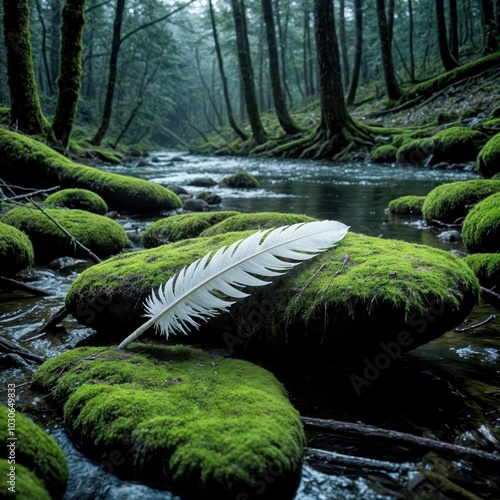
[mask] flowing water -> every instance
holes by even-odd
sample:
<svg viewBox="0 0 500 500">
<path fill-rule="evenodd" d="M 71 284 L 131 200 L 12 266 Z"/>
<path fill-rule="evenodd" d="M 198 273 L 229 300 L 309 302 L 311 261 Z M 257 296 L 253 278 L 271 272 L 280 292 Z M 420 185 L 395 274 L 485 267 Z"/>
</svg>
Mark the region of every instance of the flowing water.
<svg viewBox="0 0 500 500">
<path fill-rule="evenodd" d="M 365 423 L 451 442 L 485 446 L 485 429 L 500 426 L 500 320 L 497 316 L 484 325 L 463 332 L 452 331 L 406 355 L 381 372 L 376 381 L 358 396 L 345 383 L 346 375 L 331 367 L 320 374 L 310 375 L 299 367 L 293 372 L 276 373 L 287 388 L 294 404 L 303 415 Z M 244 170 L 259 179 L 260 189 L 244 190 L 215 187 L 209 190 L 221 195 L 223 202 L 217 209 L 247 212 L 268 211 L 303 213 L 319 218 L 339 220 L 351 226 L 351 230 L 370 235 L 428 244 L 463 256 L 465 252 L 461 241 L 448 242 L 439 235 L 444 231 L 428 227 L 417 217 L 400 217 L 387 214 L 386 208 L 390 200 L 406 194 L 424 195 L 441 183 L 477 178 L 473 172 L 452 170 L 430 170 L 367 163 L 336 165 L 326 162 L 287 160 L 201 157 L 159 151 L 147 166 L 138 166 L 138 162 L 105 168 L 107 171 L 132 175 L 163 184 L 179 184 L 194 194 L 204 189 L 187 186 L 194 178 L 207 177 L 219 182 L 224 176 Z M 376 464 L 366 462 L 363 466 L 329 465 L 307 453 L 297 500 L 411 497 L 422 478 L 419 470 L 429 467 L 404 448 L 384 445 L 368 437 L 362 440 L 335 437 L 319 433 L 308 433 L 308 446 L 336 452 L 338 460 L 347 455 L 379 460 Z M 51 357 L 83 342 L 92 342 L 93 331 L 68 318 L 57 333 L 38 337 L 36 331 L 62 303 L 67 290 L 78 274 L 91 263 L 70 259 L 64 259 L 50 266 L 36 267 L 27 273 L 31 284 L 51 292 L 51 297 L 27 298 L 21 293 L 0 296 L 0 326 L 3 335 L 45 357 Z M 15 382 L 17 386 L 18 408 L 50 432 L 66 452 L 71 472 L 66 499 L 171 499 L 171 494 L 119 479 L 112 474 L 112 464 L 90 462 L 73 446 L 64 429 L 61 418 L 44 395 L 33 392 L 29 386 L 30 370 L 9 367 L 0 373 L 1 383 Z M 453 471 L 454 481 L 467 487 L 471 485 L 485 498 L 498 498 L 500 493 L 493 485 L 498 479 L 493 472 L 458 464 Z M 155 219 L 130 217 L 118 219 L 135 243 L 143 229 Z M 460 328 L 472 326 L 496 314 L 491 306 L 482 302 Z M 435 498 L 447 498 L 437 492 Z M 436 481 L 436 490 L 443 490 Z"/>
</svg>

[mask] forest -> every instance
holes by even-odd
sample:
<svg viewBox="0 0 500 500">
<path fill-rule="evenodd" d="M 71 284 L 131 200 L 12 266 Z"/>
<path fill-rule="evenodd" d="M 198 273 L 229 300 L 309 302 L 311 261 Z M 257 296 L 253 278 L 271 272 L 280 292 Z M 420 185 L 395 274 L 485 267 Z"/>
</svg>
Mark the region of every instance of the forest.
<svg viewBox="0 0 500 500">
<path fill-rule="evenodd" d="M 0 58 L 0 415 L 2 498 L 41 499 L 180 499 L 277 500 L 436 498 L 496 499 L 500 493 L 500 0 L 2 0 Z"/>
</svg>

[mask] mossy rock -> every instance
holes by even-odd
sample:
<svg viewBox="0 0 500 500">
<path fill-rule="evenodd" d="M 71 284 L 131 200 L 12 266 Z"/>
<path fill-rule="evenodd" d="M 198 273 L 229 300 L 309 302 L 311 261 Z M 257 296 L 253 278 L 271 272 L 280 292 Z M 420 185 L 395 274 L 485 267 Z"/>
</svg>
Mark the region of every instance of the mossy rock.
<svg viewBox="0 0 500 500">
<path fill-rule="evenodd" d="M 490 177 L 500 173 L 500 133 L 498 133 L 489 140 L 480 152 L 477 158 L 477 170 L 485 176 L 483 177 Z"/>
<path fill-rule="evenodd" d="M 55 440 L 39 427 L 18 412 L 15 412 L 15 436 L 17 440 L 15 444 L 16 476 L 16 491 L 17 489 L 17 468 L 19 464 L 25 467 L 36 476 L 40 482 L 39 486 L 46 489 L 54 498 L 61 498 L 65 490 L 69 474 L 67 462 L 63 452 Z M 8 431 L 7 425 L 9 410 L 6 406 L 0 404 L 0 419 L 2 425 L 0 429 L 0 439 L 4 444 L 0 452 L 0 459 L 8 459 L 8 449 L 5 443 L 7 443 Z M 2 476 L 2 481 L 5 481 L 5 476 Z M 39 484 L 36 480 L 32 484 Z"/>
<path fill-rule="evenodd" d="M 383 145 L 374 149 L 370 154 L 370 158 L 373 162 L 378 163 L 391 163 L 396 161 L 396 157 L 397 149 L 395 146 L 389 145 Z"/>
<path fill-rule="evenodd" d="M 9 464 L 6 459 L 0 459 L 0 474 L 2 478 L 2 484 L 0 488 L 0 498 L 5 499 L 14 498 L 18 500 L 51 500 L 51 496 L 45 488 L 43 482 L 32 472 L 21 464 L 17 463 L 14 465 Z M 10 467 L 15 467 L 15 480 L 13 480 L 14 485 L 9 484 L 9 474 L 11 471 Z M 7 490 L 12 487 L 15 490 Z"/>
<path fill-rule="evenodd" d="M 389 202 L 388 208 L 390 213 L 402 215 L 406 215 L 411 214 L 418 215 L 422 214 L 422 207 L 425 201 L 426 197 L 424 196 L 417 196 L 409 195 L 407 196 L 403 196 Z"/>
<path fill-rule="evenodd" d="M 286 349 L 317 350 L 331 355 L 359 357 L 380 348 L 380 342 L 393 340 L 402 331 L 413 332 L 411 349 L 436 337 L 460 323 L 475 305 L 478 295 L 478 283 L 471 270 L 461 260 L 446 252 L 422 245 L 370 237 L 350 233 L 334 249 L 300 265 L 268 286 L 256 289 L 252 297 L 235 304 L 230 312 L 213 319 L 201 327 L 200 332 L 189 332 L 190 342 L 261 351 L 278 349 L 282 358 Z M 173 274 L 209 252 L 248 236 L 248 231 L 182 241 L 169 245 L 116 257 L 87 269 L 75 280 L 66 297 L 66 306 L 79 321 L 108 335 L 114 331 L 130 332 L 143 323 L 143 302 L 153 289 L 166 282 Z M 249 329 L 249 319 L 260 315 L 262 321 L 249 339 L 237 337 Z M 423 332 L 416 327 L 423 321 L 419 316 L 433 309 L 439 308 L 439 314 L 427 322 Z M 170 340 L 183 343 L 185 337 L 173 335 Z M 348 256 L 347 263 L 343 265 L 344 255 Z"/>
<path fill-rule="evenodd" d="M 142 179 L 116 174 L 104 172 L 95 168 L 77 164 L 53 150 L 44 144 L 31 138 L 0 128 L 0 151 L 2 155 L 2 178 L 16 184 L 32 187 L 46 188 L 58 185 L 64 188 L 78 188 L 87 189 L 101 196 L 109 206 L 116 210 L 122 210 L 132 213 L 156 213 L 181 207 L 182 203 L 176 195 L 164 187 Z"/>
<path fill-rule="evenodd" d="M 240 214 L 235 211 L 224 211 L 222 212 L 196 213 L 179 215 L 159 220 L 147 228 L 143 235 L 142 239 L 143 245 L 147 248 L 151 248 L 170 243 L 199 236 L 201 232 L 226 219 Z"/>
<path fill-rule="evenodd" d="M 435 121 L 436 125 L 442 125 L 444 124 L 453 122 L 459 119 L 459 117 L 457 113 L 445 111 L 441 111 L 437 113 Z"/>
<path fill-rule="evenodd" d="M 432 190 L 427 196 L 422 208 L 422 212 L 425 220 L 430 223 L 433 220 L 437 220 L 447 223 L 452 223 L 466 216 L 470 209 L 477 203 L 483 199 L 495 193 L 500 192 L 500 181 L 488 180 L 470 180 L 468 181 L 460 181 L 441 185 Z"/>
<path fill-rule="evenodd" d="M 304 440 L 304 432 L 298 413 L 291 405 L 282 386 L 270 372 L 244 361 L 225 358 L 215 358 L 204 352 L 185 347 L 136 344 L 124 351 L 107 348 L 86 347 L 74 349 L 48 361 L 35 372 L 33 379 L 35 385 L 53 396 L 63 410 L 65 423 L 73 438 L 88 454 L 100 461 L 111 450 L 119 450 L 125 460 L 113 468 L 113 473 L 125 478 L 172 489 L 184 498 L 236 499 L 256 495 L 256 480 L 267 470 L 279 471 L 259 497 L 266 499 L 292 499 L 299 483 Z"/>
<path fill-rule="evenodd" d="M 75 238 L 82 244 L 100 257 L 106 257 L 120 252 L 128 243 L 128 238 L 123 228 L 113 220 L 103 216 L 80 210 L 56 209 L 47 208 L 43 210 L 60 224 Z M 2 222 L 18 229 L 28 236 L 34 248 L 36 262 L 45 263 L 57 257 L 65 256 L 88 257 L 83 251 L 75 247 L 69 237 L 65 234 L 45 215 L 37 209 L 25 207 L 20 207 L 9 211 L 2 217 Z"/>
<path fill-rule="evenodd" d="M 24 233 L 13 227 L 4 223 L 0 222 L 0 275 L 7 276 L 14 275 L 27 267 L 33 265 L 34 261 L 34 252 L 32 244 L 28 237 Z"/>
<path fill-rule="evenodd" d="M 305 222 L 311 222 L 317 219 L 304 215 L 273 212 L 259 212 L 261 213 L 242 214 L 231 217 L 203 231 L 199 236 L 206 237 L 213 236 L 229 232 L 240 231 L 268 229 Z"/>
<path fill-rule="evenodd" d="M 104 215 L 109 211 L 106 202 L 97 194 L 85 189 L 64 189 L 52 194 L 45 200 L 45 204 L 57 207 L 65 207 L 71 209 L 76 209 L 83 210 L 100 215 Z"/>
<path fill-rule="evenodd" d="M 500 289 L 500 253 L 479 253 L 468 255 L 464 260 L 467 264 L 472 269 L 482 286 L 491 289 Z"/>
<path fill-rule="evenodd" d="M 485 135 L 479 131 L 461 127 L 453 127 L 441 131 L 429 138 L 415 139 L 403 145 L 398 149 L 397 156 L 397 161 L 404 164 L 421 165 L 429 156 L 433 155 L 429 163 L 430 165 L 442 162 L 455 163 L 476 160 L 480 147 L 485 143 L 487 139 Z"/>
<path fill-rule="evenodd" d="M 500 173 L 498 173 L 496 174 L 492 177 L 492 180 L 500 180 Z"/>
<path fill-rule="evenodd" d="M 219 184 L 220 186 L 234 188 L 259 188 L 259 183 L 257 179 L 249 174 L 245 172 L 240 172 L 224 178 L 223 178 Z"/>
<path fill-rule="evenodd" d="M 500 192 L 486 198 L 476 205 L 468 214 L 464 222 L 462 230 L 463 240 L 466 247 L 472 253 L 490 253 L 500 252 Z"/>
</svg>

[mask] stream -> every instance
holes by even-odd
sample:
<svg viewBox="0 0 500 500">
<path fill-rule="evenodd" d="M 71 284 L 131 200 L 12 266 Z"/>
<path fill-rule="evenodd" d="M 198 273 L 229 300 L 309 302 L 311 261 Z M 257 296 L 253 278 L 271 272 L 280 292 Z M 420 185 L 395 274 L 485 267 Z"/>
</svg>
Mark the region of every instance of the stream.
<svg viewBox="0 0 500 500">
<path fill-rule="evenodd" d="M 484 325 L 461 332 L 453 331 L 405 355 L 382 373 L 378 380 L 358 397 L 344 383 L 345 378 L 331 366 L 320 375 L 310 375 L 297 368 L 296 373 L 275 373 L 289 391 L 292 402 L 302 415 L 364 423 L 473 447 L 484 446 L 484 427 L 500 427 L 500 315 L 487 303 L 480 303 L 459 329 L 465 329 L 498 314 Z M 217 182 L 227 175 L 244 170 L 259 179 L 260 188 L 254 191 L 216 187 L 208 189 L 220 195 L 223 201 L 215 210 L 268 211 L 302 213 L 322 219 L 334 219 L 349 225 L 354 232 L 430 245 L 452 252 L 458 256 L 467 255 L 461 241 L 448 242 L 439 235 L 445 230 L 427 227 L 418 216 L 405 217 L 388 214 L 386 208 L 390 200 L 407 194 L 424 195 L 441 183 L 478 178 L 475 173 L 464 170 L 435 170 L 365 163 L 341 164 L 294 160 L 203 157 L 168 151 L 154 152 L 145 166 L 139 166 L 139 160 L 128 164 L 103 167 L 106 171 L 144 178 L 163 185 L 178 184 L 194 194 L 206 189 L 188 186 L 191 180 L 207 176 Z M 332 451 L 344 455 L 372 458 L 384 463 L 375 469 L 328 465 L 306 454 L 302 481 L 295 500 L 414 498 L 413 490 L 423 478 L 419 470 L 427 466 L 407 450 L 389 447 L 366 438 L 362 441 L 318 433 L 308 433 L 308 446 Z M 37 336 L 37 330 L 63 303 L 66 292 L 79 273 L 92 263 L 82 260 L 64 258 L 44 267 L 36 266 L 26 273 L 30 283 L 51 293 L 49 297 L 28 298 L 22 293 L 0 294 L 0 329 L 6 337 L 47 358 L 79 345 L 92 343 L 93 330 L 83 327 L 72 318 L 67 318 L 55 334 Z M 17 388 L 17 409 L 47 430 L 63 448 L 70 466 L 70 478 L 65 499 L 174 499 L 170 493 L 119 479 L 112 474 L 112 463 L 92 463 L 74 447 L 65 431 L 61 416 L 44 395 L 34 392 L 29 385 L 31 371 L 10 367 L 0 373 L 2 389 L 14 381 Z M 500 492 L 495 485 L 500 479 L 490 473 L 458 463 L 453 474 L 454 480 L 484 498 L 500 498 Z M 136 248 L 141 232 L 157 218 L 124 217 L 117 220 L 126 230 Z M 436 482 L 436 498 L 449 498 L 441 493 Z M 7 393 L 3 390 L 0 402 L 4 402 Z"/>
</svg>

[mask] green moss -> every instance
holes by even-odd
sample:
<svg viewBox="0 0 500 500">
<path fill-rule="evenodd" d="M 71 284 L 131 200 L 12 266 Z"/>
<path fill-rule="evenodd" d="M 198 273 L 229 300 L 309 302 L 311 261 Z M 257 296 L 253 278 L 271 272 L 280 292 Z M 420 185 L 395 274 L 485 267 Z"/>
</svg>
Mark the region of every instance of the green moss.
<svg viewBox="0 0 500 500">
<path fill-rule="evenodd" d="M 259 183 L 257 179 L 249 174 L 245 172 L 240 172 L 233 175 L 223 178 L 219 185 L 232 188 L 259 188 Z"/>
<path fill-rule="evenodd" d="M 34 252 L 33 247 L 28 237 L 22 232 L 15 228 L 0 222 L 0 275 L 7 276 L 14 275 L 23 269 L 32 265 L 34 261 Z"/>
<path fill-rule="evenodd" d="M 476 254 L 468 255 L 464 260 L 467 264 L 472 269 L 482 286 L 491 289 L 496 289 L 500 288 L 500 253 L 478 253 Z"/>
<path fill-rule="evenodd" d="M 370 154 L 370 159 L 376 163 L 391 163 L 396 161 L 396 157 L 397 149 L 395 146 L 389 145 L 385 145 L 375 148 Z"/>
<path fill-rule="evenodd" d="M 493 108 L 490 113 L 489 116 L 491 119 L 498 118 L 500 118 L 500 106 L 497 106 Z"/>
<path fill-rule="evenodd" d="M 52 498 L 44 487 L 43 483 L 35 474 L 19 463 L 15 464 L 15 494 L 7 490 L 11 486 L 7 482 L 11 466 L 6 459 L 0 459 L 0 474 L 2 478 L 2 481 L 0 489 L 0 498 L 4 499 L 11 498 L 15 498 L 18 500 L 49 500 Z"/>
<path fill-rule="evenodd" d="M 126 151 L 126 155 L 130 157 L 136 157 L 136 158 L 140 157 L 144 157 L 148 155 L 149 154 L 147 149 L 140 145 L 132 145 L 127 147 Z"/>
<path fill-rule="evenodd" d="M 279 213 L 277 212 L 262 212 L 260 213 L 242 214 L 231 217 L 207 229 L 201 233 L 202 237 L 212 236 L 222 234 L 229 232 L 267 229 L 304 222 L 311 222 L 317 220 L 313 218 L 305 215 Z"/>
<path fill-rule="evenodd" d="M 128 238 L 122 227 L 114 221 L 105 217 L 80 210 L 52 209 L 45 209 L 46 213 L 50 215 L 81 243 L 99 256 L 104 257 L 120 252 L 128 243 Z M 33 208 L 21 207 L 9 211 L 3 217 L 1 221 L 24 232 L 30 239 L 33 245 L 37 262 L 46 262 L 60 256 L 74 256 L 87 257 L 80 249 L 76 248 L 68 237 L 48 218 L 41 212 Z"/>
<path fill-rule="evenodd" d="M 404 196 L 390 201 L 388 206 L 390 214 L 391 213 L 404 215 L 409 214 L 421 214 L 423 205 L 426 197 L 424 196 L 414 196 L 410 195 L 408 196 Z"/>
<path fill-rule="evenodd" d="M 146 229 L 142 238 L 142 242 L 146 248 L 153 248 L 165 244 L 199 236 L 201 232 L 226 219 L 240 214 L 235 211 L 224 211 L 222 212 L 196 213 L 179 215 L 159 220 Z"/>
<path fill-rule="evenodd" d="M 88 190 L 80 189 L 65 189 L 52 194 L 45 200 L 45 204 L 48 205 L 64 207 L 71 209 L 78 209 L 101 215 L 107 214 L 108 210 L 107 203 L 98 195 Z"/>
<path fill-rule="evenodd" d="M 118 210 L 125 210 L 131 213 L 154 213 L 181 207 L 182 203 L 176 195 L 164 187 L 142 179 L 104 172 L 94 168 L 77 164 L 41 143 L 35 140 L 10 131 L 0 129 L 0 151 L 2 155 L 3 162 L 2 178 L 11 182 L 25 186 L 42 187 L 52 187 L 59 184 L 64 188 L 81 188 L 90 190 L 100 195 L 111 208 Z"/>
<path fill-rule="evenodd" d="M 65 424 L 84 449 L 99 458 L 107 450 L 122 450 L 125 461 L 115 467 L 113 472 L 121 476 L 168 486 L 182 494 L 227 499 L 251 491 L 251 479 L 272 464 L 282 472 L 269 486 L 262 498 L 291 498 L 297 486 L 300 473 L 304 434 L 298 413 L 290 404 L 280 383 L 267 370 L 240 360 L 212 357 L 207 353 L 184 347 L 164 347 L 135 344 L 126 351 L 103 348 L 77 348 L 48 361 L 37 370 L 33 378 L 35 384 L 51 394 L 63 408 Z"/>
<path fill-rule="evenodd" d="M 414 164 L 422 164 L 432 154 L 430 164 L 434 164 L 445 161 L 451 163 L 475 160 L 480 147 L 486 140 L 486 136 L 481 132 L 462 127 L 453 127 L 441 131 L 429 138 L 419 139 L 415 139 L 401 146 L 397 153 L 397 159 L 399 163 Z"/>
<path fill-rule="evenodd" d="M 490 195 L 500 191 L 500 181 L 484 180 L 471 180 L 469 181 L 461 181 L 442 185 L 437 187 L 428 194 L 422 208 L 424 218 L 428 223 L 433 220 L 437 220 L 448 223 L 452 223 L 457 220 L 466 216 L 472 206 Z"/>
<path fill-rule="evenodd" d="M 491 177 L 496 174 L 500 173 L 500 133 L 498 133 L 487 142 L 480 152 L 477 158 L 477 170 L 486 177 Z"/>
<path fill-rule="evenodd" d="M 463 240 L 466 247 L 470 252 L 477 253 L 500 252 L 500 193 L 496 193 L 486 198 L 477 204 L 468 214 L 464 222 L 462 232 Z"/>
<path fill-rule="evenodd" d="M 496 174 L 492 177 L 492 180 L 500 180 L 500 172 Z"/>
<path fill-rule="evenodd" d="M 380 342 L 393 338 L 402 331 L 414 331 L 416 325 L 414 316 L 437 304 L 441 307 L 439 314 L 422 333 L 415 334 L 411 349 L 457 325 L 470 312 L 478 297 L 478 283 L 470 269 L 461 260 L 446 252 L 421 245 L 369 237 L 349 233 L 336 248 L 302 264 L 268 286 L 257 289 L 250 299 L 243 300 L 234 305 L 230 313 L 210 321 L 198 334 L 191 332 L 189 336 L 192 342 L 209 343 L 237 343 L 237 347 L 255 346 L 260 352 L 268 347 L 311 349 L 322 346 L 329 353 L 343 356 L 358 355 L 379 346 Z M 127 333 L 143 323 L 143 302 L 153 288 L 157 287 L 182 268 L 209 252 L 248 236 L 249 231 L 183 241 L 154 249 L 118 256 L 84 271 L 73 284 L 66 297 L 66 305 L 79 322 L 100 330 L 124 328 Z M 238 335 L 239 329 L 248 329 L 249 318 L 261 314 L 262 309 L 268 311 L 249 342 L 226 335 Z M 181 337 L 173 336 L 173 341 L 184 341 Z M 345 254 L 349 257 L 344 267 L 343 262 Z"/>
<path fill-rule="evenodd" d="M 20 464 L 34 473 L 43 483 L 48 492 L 54 497 L 61 497 L 65 489 L 69 474 L 68 466 L 63 452 L 53 438 L 35 424 L 18 412 L 15 412 L 15 431 L 16 443 L 15 456 L 16 464 Z M 0 429 L 0 441 L 7 443 L 8 431 L 7 424 L 9 411 L 7 406 L 0 405 L 0 419 L 3 424 Z M 0 458 L 8 459 L 8 450 L 4 444 L 0 452 Z"/>
<path fill-rule="evenodd" d="M 453 122 L 459 119 L 459 117 L 456 113 L 452 112 L 445 111 L 441 111 L 437 113 L 435 121 L 436 125 L 442 125 L 444 124 Z"/>
</svg>

